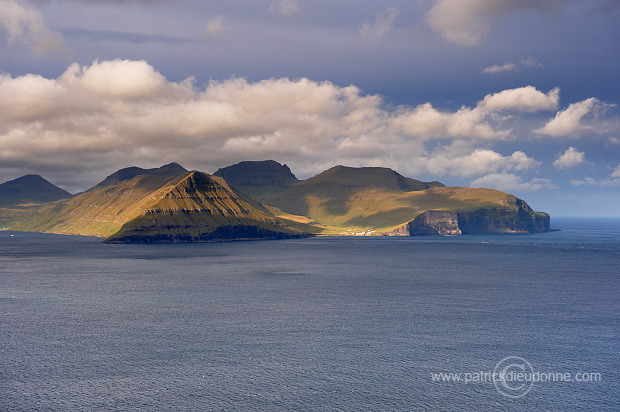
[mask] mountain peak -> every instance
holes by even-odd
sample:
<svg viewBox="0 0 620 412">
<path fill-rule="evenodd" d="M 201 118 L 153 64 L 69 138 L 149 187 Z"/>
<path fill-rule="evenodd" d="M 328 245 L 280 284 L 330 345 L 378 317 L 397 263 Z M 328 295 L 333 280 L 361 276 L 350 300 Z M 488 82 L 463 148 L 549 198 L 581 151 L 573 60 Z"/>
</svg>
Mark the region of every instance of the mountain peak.
<svg viewBox="0 0 620 412">
<path fill-rule="evenodd" d="M 397 172 L 389 168 L 383 167 L 353 167 L 337 165 L 315 176 L 300 183 L 306 185 L 356 186 L 375 187 L 379 187 L 385 189 L 405 191 L 413 191 L 424 190 L 433 187 L 440 187 L 445 186 L 439 182 L 424 182 L 402 176 Z"/>
<path fill-rule="evenodd" d="M 289 187 L 299 181 L 286 164 L 281 164 L 273 160 L 266 160 L 262 161 L 245 161 L 220 169 L 213 175 L 221 177 L 234 186 L 272 186 Z"/>
<path fill-rule="evenodd" d="M 70 193 L 54 185 L 39 175 L 33 174 L 29 174 L 7 182 L 0 184 L 0 207 L 13 206 L 28 203 L 43 203 L 50 202 L 71 197 Z"/>
<path fill-rule="evenodd" d="M 102 187 L 111 186 L 124 181 L 129 180 L 139 175 L 166 176 L 174 177 L 186 172 L 188 171 L 179 164 L 175 162 L 173 162 L 157 168 L 146 169 L 134 166 L 121 169 L 108 176 L 101 182 L 89 190 L 97 189 Z"/>
</svg>

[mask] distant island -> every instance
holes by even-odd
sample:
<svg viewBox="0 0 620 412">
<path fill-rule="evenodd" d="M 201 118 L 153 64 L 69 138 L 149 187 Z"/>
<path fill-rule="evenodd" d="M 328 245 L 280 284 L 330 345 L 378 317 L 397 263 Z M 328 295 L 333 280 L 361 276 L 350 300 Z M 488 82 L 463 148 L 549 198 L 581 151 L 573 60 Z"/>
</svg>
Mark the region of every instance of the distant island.
<svg viewBox="0 0 620 412">
<path fill-rule="evenodd" d="M 111 243 L 199 242 L 253 239 L 276 239 L 326 235 L 385 236 L 450 235 L 493 233 L 533 233 L 550 231 L 550 219 L 547 213 L 533 211 L 526 202 L 510 194 L 490 189 L 458 187 L 448 187 L 437 181 L 425 182 L 405 177 L 388 168 L 336 166 L 306 180 L 298 180 L 288 166 L 272 160 L 262 161 L 246 161 L 220 169 L 212 175 L 198 171 L 189 171 L 174 162 L 158 168 L 145 169 L 134 166 L 117 171 L 90 189 L 74 196 L 37 175 L 30 175 L 0 184 L 0 228 L 10 230 L 98 236 Z"/>
</svg>

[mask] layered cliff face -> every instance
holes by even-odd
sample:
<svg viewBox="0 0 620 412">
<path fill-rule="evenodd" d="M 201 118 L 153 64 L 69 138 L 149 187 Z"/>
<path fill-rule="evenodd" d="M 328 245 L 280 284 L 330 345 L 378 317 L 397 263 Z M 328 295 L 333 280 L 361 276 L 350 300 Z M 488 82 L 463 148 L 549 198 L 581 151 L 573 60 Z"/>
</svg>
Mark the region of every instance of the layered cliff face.
<svg viewBox="0 0 620 412">
<path fill-rule="evenodd" d="M 447 211 L 429 210 L 418 215 L 415 219 L 396 229 L 385 234 L 395 236 L 444 235 L 479 234 L 526 233 L 550 232 L 550 219 L 548 214 L 534 211 L 523 200 L 512 197 L 512 207 L 509 203 L 503 207 L 488 207 L 463 211 Z"/>
<path fill-rule="evenodd" d="M 105 185 L 101 184 L 88 191 L 69 199 L 42 207 L 12 224 L 10 229 L 67 234 L 93 235 L 108 238 L 108 242 L 119 243 L 179 242 L 265 238 L 281 238 L 304 236 L 304 231 L 288 227 L 286 223 L 276 218 L 260 203 L 236 194 L 223 179 L 198 172 L 185 172 L 173 177 L 167 174 L 170 168 L 164 167 L 164 171 L 156 170 L 154 174 L 144 174 L 129 177 L 135 170 L 131 169 L 129 174 L 119 173 Z"/>
<path fill-rule="evenodd" d="M 222 179 L 199 172 L 191 172 L 177 183 L 169 188 L 163 196 L 144 210 L 141 215 L 125 223 L 119 231 L 106 239 L 106 243 L 136 243 L 212 241 L 250 239 L 277 239 L 303 236 L 305 234 L 289 227 L 279 220 L 264 213 L 236 195 Z"/>
</svg>

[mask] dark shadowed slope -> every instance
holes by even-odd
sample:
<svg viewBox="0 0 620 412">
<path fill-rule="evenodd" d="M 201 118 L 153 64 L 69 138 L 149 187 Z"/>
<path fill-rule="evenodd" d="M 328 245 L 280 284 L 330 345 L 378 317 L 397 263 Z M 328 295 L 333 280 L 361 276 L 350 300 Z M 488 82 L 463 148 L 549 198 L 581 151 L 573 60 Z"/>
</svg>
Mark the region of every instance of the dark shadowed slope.
<svg viewBox="0 0 620 412">
<path fill-rule="evenodd" d="M 31 203 L 44 203 L 51 202 L 71 197 L 70 193 L 54 185 L 39 175 L 27 175 L 22 177 L 0 184 L 0 207 L 9 207 Z"/>
<path fill-rule="evenodd" d="M 215 175 L 224 178 L 229 184 L 236 187 L 251 186 L 271 186 L 288 187 L 298 182 L 298 180 L 285 163 L 284 165 L 272 160 L 264 161 L 245 161 L 220 169 L 213 174 Z"/>
<path fill-rule="evenodd" d="M 162 176 L 174 177 L 186 172 L 188 170 L 177 163 L 173 162 L 157 168 L 145 169 L 134 166 L 121 169 L 107 177 L 101 182 L 89 190 L 98 189 L 104 187 L 113 185 L 133 178 L 140 175 Z"/>
</svg>

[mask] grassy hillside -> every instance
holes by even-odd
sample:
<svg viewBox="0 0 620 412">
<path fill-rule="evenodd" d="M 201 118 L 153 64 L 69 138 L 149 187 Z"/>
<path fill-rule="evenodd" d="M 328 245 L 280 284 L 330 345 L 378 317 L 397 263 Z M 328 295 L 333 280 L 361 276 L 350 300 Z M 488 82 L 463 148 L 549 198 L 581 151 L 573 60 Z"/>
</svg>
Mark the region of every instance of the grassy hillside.
<svg viewBox="0 0 620 412">
<path fill-rule="evenodd" d="M 383 168 L 354 168 L 337 166 L 306 180 L 301 181 L 289 188 L 257 187 L 241 187 L 240 190 L 281 212 L 282 218 L 287 214 L 298 216 L 305 216 L 317 232 L 327 234 L 357 233 L 370 230 L 378 233 L 391 230 L 413 219 L 425 210 L 447 210 L 451 211 L 466 210 L 490 206 L 514 208 L 514 197 L 502 192 L 486 189 L 444 187 L 440 182 L 424 182 L 404 177 L 391 169 Z"/>
<path fill-rule="evenodd" d="M 289 214 L 304 216 L 316 222 L 320 233 L 329 234 L 347 234 L 368 231 L 379 233 L 389 231 L 413 219 L 419 214 L 427 210 L 461 211 L 489 207 L 495 207 L 515 209 L 515 196 L 489 189 L 446 187 L 437 182 L 426 183 L 402 177 L 389 169 L 377 168 L 364 168 L 360 169 L 337 167 L 299 183 L 288 189 L 276 191 L 272 190 L 261 191 L 256 188 L 249 191 L 261 202 Z M 249 190 L 243 186 L 242 191 Z"/>
<path fill-rule="evenodd" d="M 159 199 L 151 204 L 138 216 L 124 224 L 119 231 L 106 240 L 110 242 L 126 242 L 197 241 L 262 238 L 282 238 L 304 234 L 299 230 L 289 227 L 283 222 L 253 206 L 239 197 L 228 187 L 224 181 L 201 172 L 191 172 L 173 185 L 167 186 L 165 192 Z"/>
<path fill-rule="evenodd" d="M 73 198 L 40 207 L 18 216 L 12 213 L 13 224 L 9 228 L 17 230 L 100 236 L 115 242 L 187 241 L 222 240 L 245 238 L 275 238 L 302 235 L 302 230 L 287 226 L 285 222 L 273 216 L 269 210 L 256 201 L 236 195 L 223 179 L 198 172 L 187 172 L 174 177 L 159 175 L 139 175 L 110 185 L 92 189 Z"/>
<path fill-rule="evenodd" d="M 146 174 L 130 175 L 145 169 L 131 168 L 120 170 L 90 190 L 72 198 L 29 208 L 0 208 L 0 227 L 22 230 L 107 237 L 113 242 L 203 241 L 253 238 L 273 238 L 297 236 L 305 234 L 375 234 L 405 232 L 403 227 L 426 211 L 445 212 L 460 212 L 455 218 L 463 231 L 545 231 L 549 215 L 533 212 L 526 203 L 512 195 L 490 189 L 447 187 L 438 182 L 424 182 L 404 177 L 388 168 L 354 168 L 337 166 L 307 180 L 298 181 L 290 186 L 272 185 L 274 181 L 268 176 L 247 180 L 242 173 L 252 173 L 252 165 L 265 162 L 246 162 L 241 169 L 236 168 L 238 182 L 254 182 L 253 186 L 232 187 L 223 178 L 199 172 L 186 172 L 173 176 L 166 174 L 180 168 L 176 163 L 156 169 L 146 169 Z M 435 214 L 429 221 L 437 220 L 439 215 Z"/>
<path fill-rule="evenodd" d="M 35 231 L 65 234 L 76 234 L 106 237 L 118 231 L 124 223 L 138 215 L 165 193 L 167 187 L 172 186 L 180 177 L 138 175 L 133 178 L 107 187 L 95 188 L 67 200 L 48 205 L 40 209 L 31 217 L 11 225 L 13 230 Z"/>
</svg>

